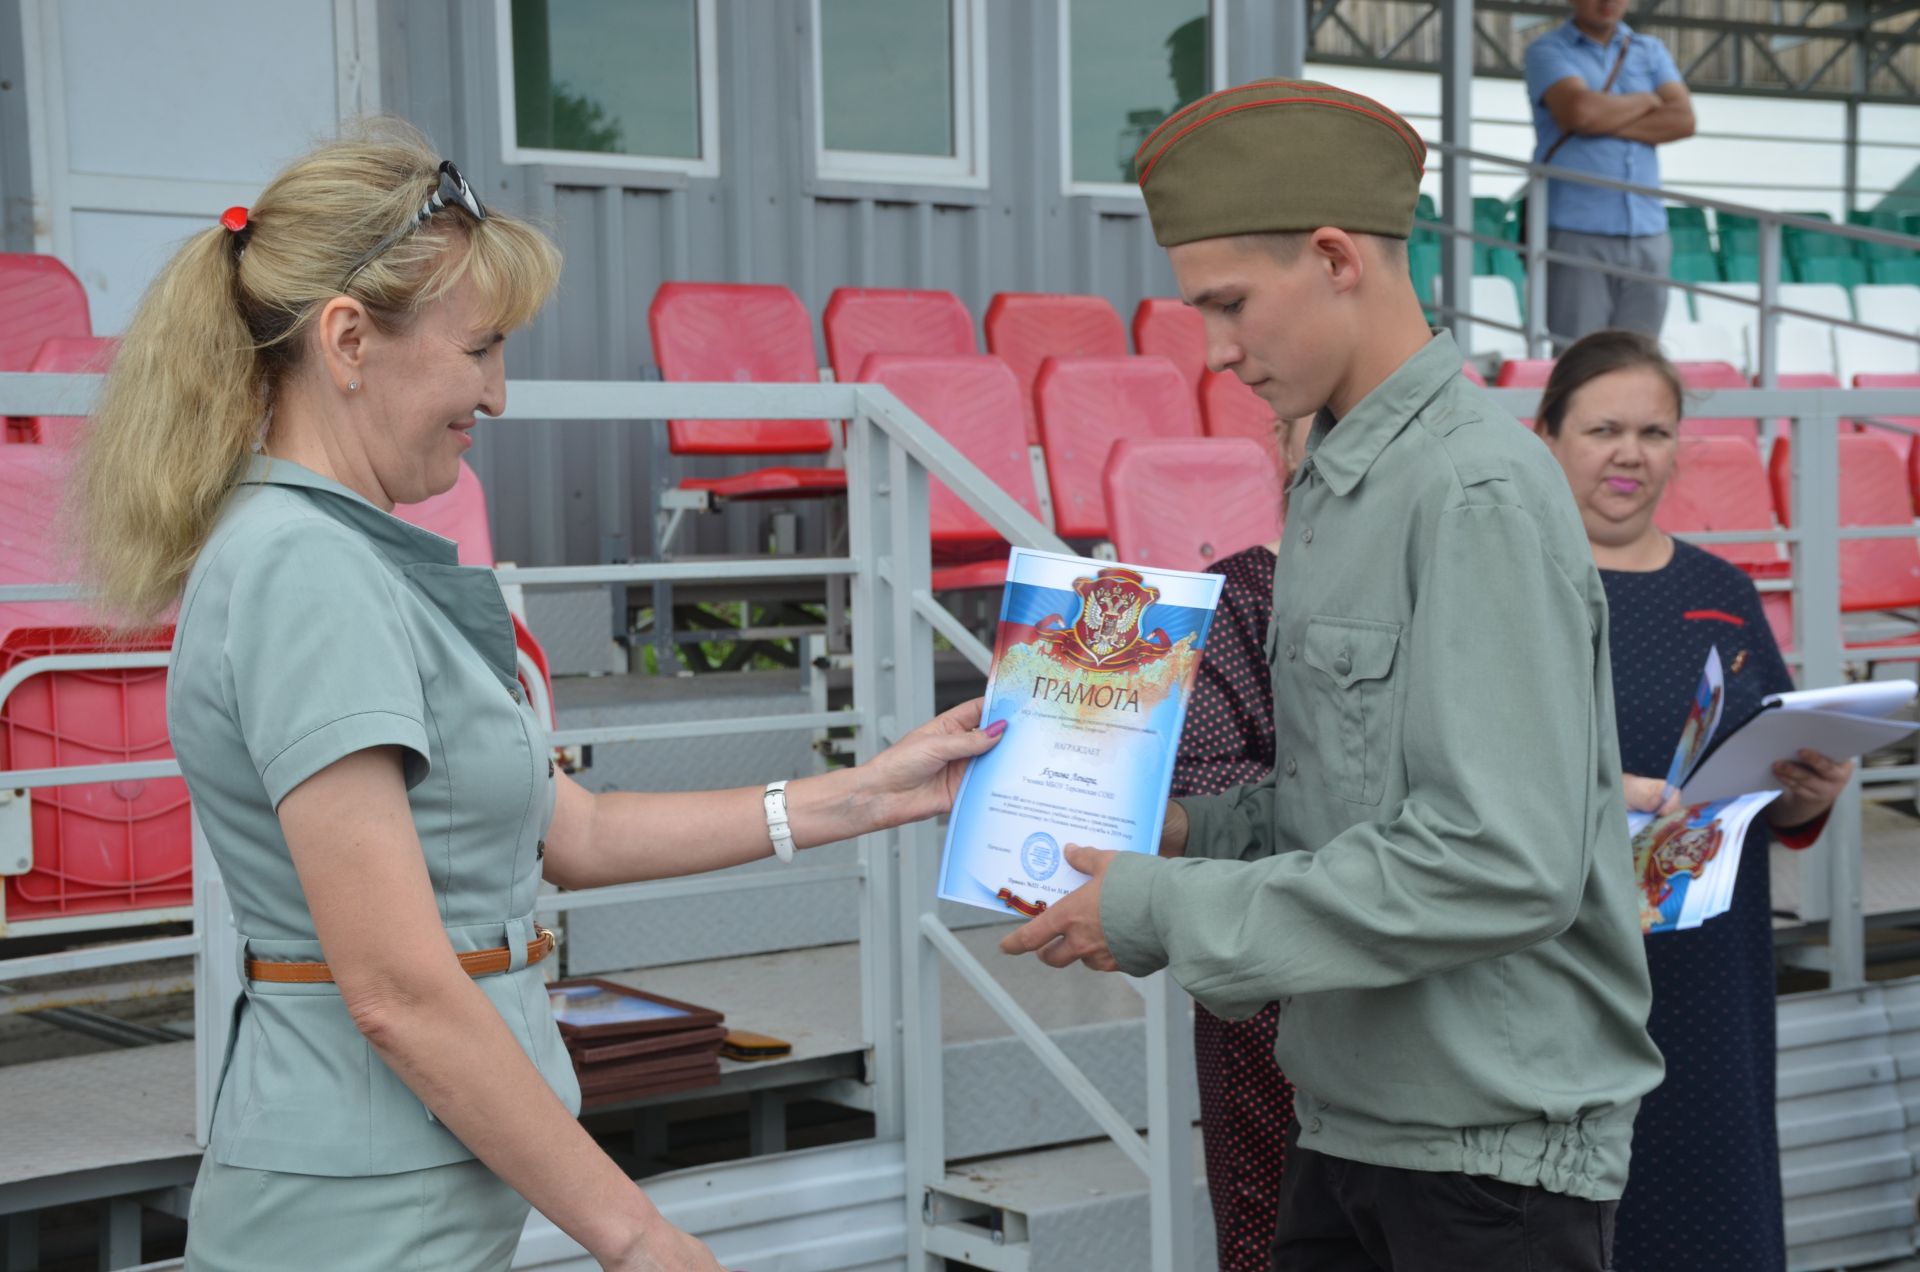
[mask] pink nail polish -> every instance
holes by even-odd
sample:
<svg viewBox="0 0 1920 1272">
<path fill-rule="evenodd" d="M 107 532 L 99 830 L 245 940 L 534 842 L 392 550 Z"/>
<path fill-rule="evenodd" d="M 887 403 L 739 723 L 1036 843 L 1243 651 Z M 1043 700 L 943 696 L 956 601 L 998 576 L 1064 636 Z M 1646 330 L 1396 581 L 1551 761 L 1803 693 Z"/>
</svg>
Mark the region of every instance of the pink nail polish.
<svg viewBox="0 0 1920 1272">
<path fill-rule="evenodd" d="M 1003 719 L 993 723 L 984 730 L 985 734 L 990 737 L 997 738 L 1006 731 L 1008 724 L 1007 720 Z"/>
</svg>

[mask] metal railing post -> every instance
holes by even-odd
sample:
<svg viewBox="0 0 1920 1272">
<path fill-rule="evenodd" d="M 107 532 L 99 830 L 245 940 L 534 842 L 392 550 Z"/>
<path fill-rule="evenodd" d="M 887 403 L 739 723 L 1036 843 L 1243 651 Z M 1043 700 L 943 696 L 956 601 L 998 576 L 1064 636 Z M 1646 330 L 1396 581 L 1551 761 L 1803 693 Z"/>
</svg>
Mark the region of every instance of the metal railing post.
<svg viewBox="0 0 1920 1272">
<path fill-rule="evenodd" d="M 1196 1265 L 1194 1174 L 1194 1060 L 1192 1027 L 1188 997 L 1165 971 L 1154 974 L 1140 987 L 1146 1002 L 1149 1186 L 1151 1265 L 1154 1272 L 1181 1272 Z"/>
<path fill-rule="evenodd" d="M 1445 304 L 1456 312 L 1441 319 L 1451 327 L 1463 356 L 1472 356 L 1473 324 L 1462 316 L 1474 310 L 1471 294 L 1475 243 L 1465 236 L 1476 228 L 1472 196 L 1472 159 L 1461 153 L 1471 145 L 1471 96 L 1473 65 L 1473 19 L 1470 5 L 1462 3 L 1441 4 L 1441 82 L 1443 139 L 1449 148 L 1442 171 L 1441 219 L 1449 228 L 1442 241 L 1442 288 Z"/>
<path fill-rule="evenodd" d="M 1802 658 L 1801 687 L 1818 689 L 1843 683 L 1844 641 L 1840 614 L 1839 469 L 1838 417 L 1828 405 L 1790 421 L 1793 434 L 1791 510 L 1799 538 L 1791 547 L 1796 646 Z M 1828 970 L 1834 987 L 1860 983 L 1864 975 L 1864 939 L 1860 910 L 1859 865 L 1859 801 L 1857 780 L 1840 800 L 1819 843 L 1801 858 L 1802 919 L 1829 922 Z"/>
<path fill-rule="evenodd" d="M 908 1261 L 913 1272 L 939 1272 L 945 1261 L 924 1252 L 928 1190 L 946 1175 L 943 1017 L 939 958 L 922 937 L 921 917 L 934 911 L 939 852 L 938 828 L 926 822 L 900 828 L 897 837 L 898 927 L 894 935 L 901 962 L 900 977 Z M 896 727 L 887 740 L 934 716 L 933 628 L 914 601 L 931 590 L 928 470 L 899 443 L 889 438 L 885 476 L 890 521 L 888 571 Z"/>
<path fill-rule="evenodd" d="M 1544 255 L 1548 243 L 1547 206 L 1547 181 L 1535 170 L 1529 170 L 1527 179 L 1525 239 L 1526 263 L 1526 312 L 1524 317 L 1529 358 L 1553 357 L 1547 316 L 1548 268 Z"/>
<path fill-rule="evenodd" d="M 1779 222 L 1763 216 L 1759 224 L 1759 313 L 1755 328 L 1757 347 L 1753 352 L 1753 373 L 1758 376 L 1760 388 L 1777 388 L 1779 280 L 1782 256 L 1782 228 Z"/>
<path fill-rule="evenodd" d="M 890 594 L 881 576 L 891 528 L 884 481 L 887 441 L 863 410 L 849 419 L 847 444 L 849 549 L 856 568 L 851 580 L 852 625 L 855 647 L 863 653 L 852 665 L 856 707 L 872 723 L 855 738 L 855 759 L 864 763 L 885 746 L 894 713 L 891 647 L 893 628 L 889 610 Z M 860 916 L 860 954 L 863 1037 L 870 1049 L 868 1078 L 873 1087 L 876 1136 L 886 1139 L 904 1134 L 904 1090 L 900 1056 L 900 1004 L 894 937 L 898 924 L 895 881 L 896 832 L 888 831 L 863 836 L 859 847 L 864 870 Z"/>
</svg>

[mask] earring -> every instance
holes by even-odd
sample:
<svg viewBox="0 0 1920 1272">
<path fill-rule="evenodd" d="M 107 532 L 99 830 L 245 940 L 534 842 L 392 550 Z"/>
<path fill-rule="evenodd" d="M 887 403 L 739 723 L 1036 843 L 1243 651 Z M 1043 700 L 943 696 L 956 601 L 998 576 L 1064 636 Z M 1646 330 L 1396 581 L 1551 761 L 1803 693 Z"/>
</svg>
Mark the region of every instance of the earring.
<svg viewBox="0 0 1920 1272">
<path fill-rule="evenodd" d="M 356 379 L 350 381 L 347 387 L 351 391 L 357 390 L 359 386 L 359 381 Z"/>
</svg>

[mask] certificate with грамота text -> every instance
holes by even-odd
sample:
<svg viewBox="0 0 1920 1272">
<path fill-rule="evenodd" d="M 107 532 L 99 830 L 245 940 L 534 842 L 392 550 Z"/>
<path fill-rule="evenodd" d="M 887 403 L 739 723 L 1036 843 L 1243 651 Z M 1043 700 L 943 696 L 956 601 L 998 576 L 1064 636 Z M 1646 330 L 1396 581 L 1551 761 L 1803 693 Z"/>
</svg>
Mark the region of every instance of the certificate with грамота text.
<svg viewBox="0 0 1920 1272">
<path fill-rule="evenodd" d="M 939 896 L 1003 913 L 1035 915 L 1087 880 L 1063 858 L 1067 844 L 1154 854 L 1158 846 L 1185 713 L 1223 581 L 1222 576 L 1127 565 L 1015 548 L 1010 559 L 981 724 L 1009 723 L 998 745 L 970 763 L 950 816 Z"/>
</svg>

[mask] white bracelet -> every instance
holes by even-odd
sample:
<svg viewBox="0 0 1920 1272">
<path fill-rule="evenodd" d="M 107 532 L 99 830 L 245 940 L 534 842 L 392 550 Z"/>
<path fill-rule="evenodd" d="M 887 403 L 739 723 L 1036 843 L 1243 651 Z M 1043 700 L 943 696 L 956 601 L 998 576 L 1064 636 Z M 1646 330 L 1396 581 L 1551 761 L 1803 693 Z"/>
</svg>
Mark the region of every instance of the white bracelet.
<svg viewBox="0 0 1920 1272">
<path fill-rule="evenodd" d="M 763 797 L 768 832 L 776 856 L 783 862 L 791 863 L 794 857 L 795 845 L 790 832 L 786 795 L 787 780 L 781 780 L 767 784 Z"/>
</svg>

